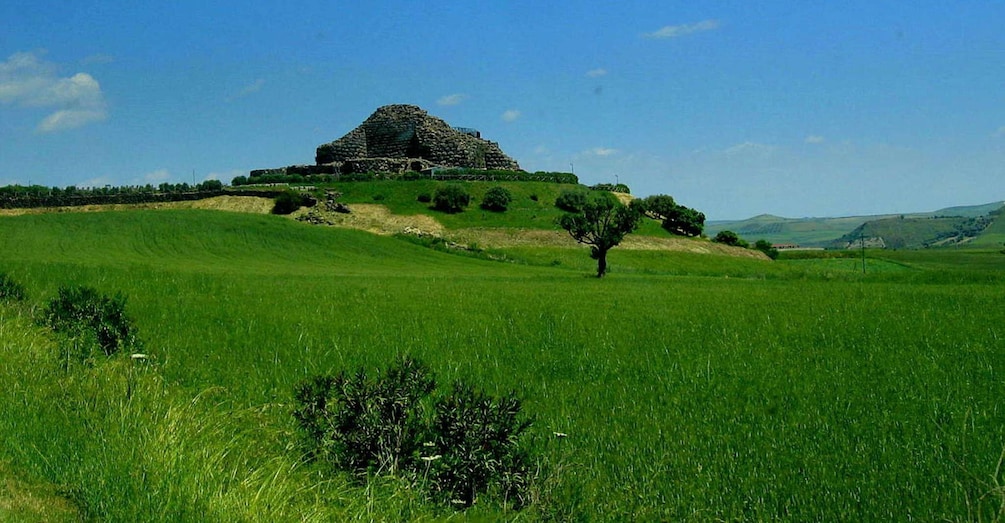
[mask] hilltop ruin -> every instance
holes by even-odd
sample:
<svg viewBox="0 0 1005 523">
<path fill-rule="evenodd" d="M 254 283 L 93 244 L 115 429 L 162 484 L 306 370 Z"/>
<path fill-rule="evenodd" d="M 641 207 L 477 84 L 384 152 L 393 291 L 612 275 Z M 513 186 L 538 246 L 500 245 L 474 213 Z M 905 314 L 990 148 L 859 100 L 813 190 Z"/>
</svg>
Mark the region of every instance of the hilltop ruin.
<svg viewBox="0 0 1005 523">
<path fill-rule="evenodd" d="M 429 114 L 418 106 L 399 104 L 380 107 L 360 125 L 339 139 L 316 147 L 315 165 L 307 165 L 252 171 L 251 177 L 267 174 L 340 174 L 374 172 L 401 173 L 407 171 L 421 171 L 435 167 L 511 170 L 520 170 L 519 164 L 501 150 L 497 143 L 483 139 L 477 130 L 452 127 L 443 120 Z"/>
</svg>

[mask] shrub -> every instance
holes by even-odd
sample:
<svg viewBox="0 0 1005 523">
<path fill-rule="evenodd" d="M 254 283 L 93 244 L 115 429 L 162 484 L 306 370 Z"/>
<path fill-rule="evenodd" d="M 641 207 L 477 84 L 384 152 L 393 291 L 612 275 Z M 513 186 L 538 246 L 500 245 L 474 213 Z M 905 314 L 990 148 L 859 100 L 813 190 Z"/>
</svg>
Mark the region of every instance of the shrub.
<svg viewBox="0 0 1005 523">
<path fill-rule="evenodd" d="M 771 259 L 774 260 L 778 258 L 779 254 L 778 249 L 773 247 L 771 243 L 765 240 L 761 239 L 755 242 L 755 246 L 754 248 L 763 252 Z"/>
<path fill-rule="evenodd" d="M 424 193 L 420 193 L 417 197 L 417 201 L 423 203 L 429 203 L 432 201 L 432 197 L 429 193 L 423 192 Z"/>
<path fill-rule="evenodd" d="M 463 508 L 470 507 L 481 493 L 497 494 L 518 506 L 525 503 L 531 480 L 528 454 L 520 445 L 520 437 L 532 423 L 521 414 L 521 401 L 512 394 L 498 398 L 489 396 L 464 383 L 456 383 L 450 392 L 435 399 L 432 409 L 424 408 L 435 388 L 435 381 L 427 367 L 416 359 L 405 357 L 378 377 L 371 380 L 363 369 L 350 376 L 344 372 L 334 377 L 317 376 L 302 383 L 295 391 L 296 406 L 293 414 L 302 432 L 308 457 L 331 464 L 334 468 L 360 474 L 369 473 L 403 475 L 427 487 L 435 497 Z"/>
<path fill-rule="evenodd" d="M 735 232 L 727 230 L 722 230 L 716 234 L 712 241 L 714 242 L 732 246 L 737 246 L 746 248 L 749 244 L 738 236 Z"/>
<path fill-rule="evenodd" d="M 58 289 L 58 296 L 49 302 L 43 311 L 42 322 L 56 332 L 62 333 L 75 338 L 80 337 L 95 341 L 106 356 L 113 355 L 122 348 L 134 345 L 136 341 L 133 321 L 125 315 L 126 298 L 120 294 L 110 297 L 101 294 L 91 287 L 64 287 Z M 89 357 L 89 350 L 81 354 L 82 359 Z"/>
<path fill-rule="evenodd" d="M 351 377 L 343 372 L 333 378 L 321 376 L 313 378 L 297 390 L 296 399 L 300 406 L 294 413 L 313 448 L 309 451 L 329 461 L 338 468 L 359 473 L 378 472 L 393 474 L 400 470 L 414 470 L 422 432 L 420 403 L 434 388 L 435 384 L 426 366 L 417 360 L 405 358 L 380 377 L 370 380 L 362 369 Z"/>
<path fill-rule="evenodd" d="M 515 501 L 518 506 L 525 503 L 524 496 L 530 484 L 528 454 L 516 445 L 518 438 L 531 425 L 531 421 L 521 417 L 521 402 L 513 394 L 500 398 L 493 398 L 476 390 L 466 383 L 455 383 L 451 394 L 437 400 L 431 428 L 434 453 L 439 459 L 431 461 L 430 471 L 434 492 L 445 499 L 468 507 L 473 504 L 478 494 L 486 491 L 495 484 L 504 499 Z"/>
<path fill-rule="evenodd" d="M 274 207 L 271 212 L 277 215 L 287 215 L 292 213 L 299 209 L 304 203 L 304 199 L 301 194 L 290 191 L 286 191 L 278 195 L 275 199 Z"/>
<path fill-rule="evenodd" d="M 498 212 L 503 212 L 507 210 L 509 203 L 513 200 L 512 195 L 509 190 L 501 186 L 497 186 L 489 189 L 486 193 L 481 203 L 481 207 L 486 210 Z"/>
<path fill-rule="evenodd" d="M 434 208 L 441 211 L 453 214 L 461 212 L 470 202 L 470 195 L 465 187 L 455 184 L 451 184 L 437 189 L 434 194 L 433 199 Z"/>
<path fill-rule="evenodd" d="M 587 201 L 587 193 L 580 190 L 565 190 L 556 199 L 555 206 L 567 212 L 574 213 L 578 213 L 582 211 Z"/>
<path fill-rule="evenodd" d="M 26 292 L 23 286 L 17 282 L 13 280 L 5 273 L 0 273 L 0 301 L 23 301 L 26 296 Z"/>
</svg>

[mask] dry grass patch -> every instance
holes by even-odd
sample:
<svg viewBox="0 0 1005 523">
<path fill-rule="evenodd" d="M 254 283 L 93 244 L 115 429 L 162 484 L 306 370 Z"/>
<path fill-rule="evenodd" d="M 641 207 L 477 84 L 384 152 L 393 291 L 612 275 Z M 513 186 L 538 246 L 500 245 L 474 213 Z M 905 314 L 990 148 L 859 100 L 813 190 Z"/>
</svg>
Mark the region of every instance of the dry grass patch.
<svg viewBox="0 0 1005 523">
<path fill-rule="evenodd" d="M 224 195 L 200 200 L 169 202 L 156 202 L 136 204 L 114 204 L 18 209 L 0 209 L 0 216 L 11 216 L 74 212 L 100 212 L 145 209 L 204 209 L 261 214 L 267 214 L 271 212 L 274 202 L 273 198 L 268 198 L 249 196 L 232 196 Z"/>
<path fill-rule="evenodd" d="M 66 499 L 58 495 L 54 487 L 47 485 L 31 485 L 10 476 L 4 467 L 0 463 L 0 522 L 29 522 L 34 521 L 45 522 L 80 521 L 81 517 L 72 503 Z"/>
</svg>

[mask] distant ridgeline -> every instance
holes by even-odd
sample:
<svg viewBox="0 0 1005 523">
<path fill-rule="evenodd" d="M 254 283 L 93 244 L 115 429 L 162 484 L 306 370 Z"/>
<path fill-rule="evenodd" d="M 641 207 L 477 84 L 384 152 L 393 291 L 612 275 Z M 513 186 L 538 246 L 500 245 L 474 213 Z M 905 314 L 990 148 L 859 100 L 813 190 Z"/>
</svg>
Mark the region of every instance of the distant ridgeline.
<svg viewBox="0 0 1005 523">
<path fill-rule="evenodd" d="M 316 147 L 314 165 L 298 165 L 251 171 L 248 177 L 238 176 L 231 182 L 234 186 L 263 183 L 290 183 L 375 180 L 380 179 L 414 180 L 419 179 L 518 181 L 543 181 L 557 183 L 579 183 L 575 175 L 568 173 L 524 172 L 515 160 L 503 153 L 497 143 L 483 139 L 477 129 L 454 127 L 416 106 L 399 104 L 380 107 L 360 125 L 339 139 Z"/>
<path fill-rule="evenodd" d="M 833 249 L 853 249 L 863 245 L 870 248 L 913 249 L 965 244 L 977 237 L 1001 214 L 1001 210 L 991 212 L 985 216 L 972 217 L 952 216 L 936 216 L 913 218 L 904 216 L 868 221 L 849 233 L 835 240 L 827 247 Z"/>
<path fill-rule="evenodd" d="M 222 195 L 275 197 L 282 191 L 240 190 L 224 189 L 222 182 L 215 180 L 208 180 L 193 186 L 186 183 L 137 186 L 90 188 L 79 188 L 71 186 L 65 188 L 38 186 L 40 185 L 24 186 L 15 185 L 0 187 L 0 209 L 26 208 L 62 207 L 93 205 L 154 203 L 198 200 Z"/>
</svg>

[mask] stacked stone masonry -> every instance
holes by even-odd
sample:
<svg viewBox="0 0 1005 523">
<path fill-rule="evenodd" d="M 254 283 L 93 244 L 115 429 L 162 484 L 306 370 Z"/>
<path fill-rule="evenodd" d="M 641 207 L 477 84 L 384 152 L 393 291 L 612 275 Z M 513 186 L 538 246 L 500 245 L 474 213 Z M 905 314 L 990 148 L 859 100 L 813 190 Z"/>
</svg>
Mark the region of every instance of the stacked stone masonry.
<svg viewBox="0 0 1005 523">
<path fill-rule="evenodd" d="M 519 170 L 519 164 L 503 152 L 496 143 L 456 130 L 441 119 L 430 115 L 419 107 L 411 105 L 389 105 L 380 108 L 358 127 L 339 139 L 318 147 L 316 153 L 316 165 L 330 165 L 351 167 L 353 172 L 365 163 L 360 159 L 375 160 L 404 160 L 403 170 L 414 170 L 411 160 L 419 160 L 423 168 L 430 166 L 511 170 Z M 398 168 L 390 168 L 388 172 L 400 172 Z"/>
</svg>

